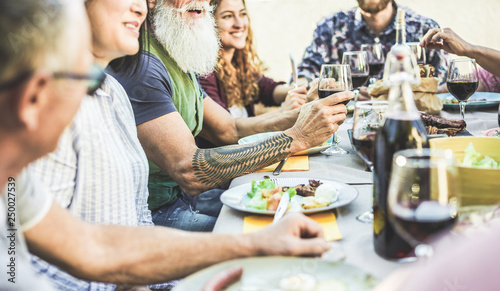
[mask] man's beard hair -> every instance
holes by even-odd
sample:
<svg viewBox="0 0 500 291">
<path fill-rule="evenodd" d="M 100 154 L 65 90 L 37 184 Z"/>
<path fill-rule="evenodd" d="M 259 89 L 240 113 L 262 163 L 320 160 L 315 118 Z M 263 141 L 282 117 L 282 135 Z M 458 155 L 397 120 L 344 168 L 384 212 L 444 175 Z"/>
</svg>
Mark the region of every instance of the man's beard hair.
<svg viewBox="0 0 500 291">
<path fill-rule="evenodd" d="M 357 0 L 358 2 L 359 7 L 364 11 L 371 14 L 375 14 L 385 9 L 390 2 L 392 2 L 392 0 L 382 0 L 377 4 L 371 4 L 366 3 L 366 0 Z"/>
<path fill-rule="evenodd" d="M 180 9 L 176 9 L 169 6 L 165 2 L 155 8 L 154 15 L 154 33 L 157 39 L 175 61 L 179 65 L 181 69 L 193 72 L 199 75 L 207 75 L 213 72 L 217 62 L 220 45 L 219 39 L 215 25 L 215 21 L 210 11 L 210 6 L 205 2 L 198 2 L 194 1 L 186 5 L 205 8 L 206 17 L 199 19 L 194 19 L 191 24 L 182 18 L 183 11 L 188 11 L 189 7 L 184 7 Z"/>
</svg>

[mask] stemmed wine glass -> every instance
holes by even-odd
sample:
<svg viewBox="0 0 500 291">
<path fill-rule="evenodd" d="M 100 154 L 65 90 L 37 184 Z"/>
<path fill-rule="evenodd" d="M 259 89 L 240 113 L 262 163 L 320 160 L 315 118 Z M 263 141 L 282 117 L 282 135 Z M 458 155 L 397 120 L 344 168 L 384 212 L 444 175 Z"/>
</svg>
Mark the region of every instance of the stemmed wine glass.
<svg viewBox="0 0 500 291">
<path fill-rule="evenodd" d="M 376 133 L 378 128 L 382 124 L 385 112 L 388 106 L 388 101 L 358 101 L 355 105 L 355 111 L 352 135 L 352 143 L 358 155 L 363 159 L 369 170 L 373 172 L 373 159 Z M 360 221 L 366 223 L 371 223 L 373 220 L 373 211 L 369 210 L 355 217 Z"/>
<path fill-rule="evenodd" d="M 417 257 L 432 257 L 433 250 L 429 243 L 452 228 L 456 220 L 459 205 L 457 169 L 454 165 L 453 153 L 449 150 L 433 149 L 425 148 L 423 149 L 412 149 L 395 152 L 388 190 L 388 208 L 389 220 L 393 225 L 396 232 L 412 246 L 415 247 L 415 253 Z"/>
<path fill-rule="evenodd" d="M 475 60 L 468 58 L 461 58 L 452 60 L 448 70 L 446 79 L 448 91 L 459 101 L 460 108 L 460 112 L 462 119 L 464 119 L 465 107 L 470 96 L 474 94 L 478 87 L 478 73 Z"/>
<path fill-rule="evenodd" d="M 422 64 L 422 65 L 426 63 L 426 52 L 424 47 L 421 47 L 419 42 L 407 42 L 406 45 L 408 45 L 415 56 L 417 63 L 418 64 Z"/>
<path fill-rule="evenodd" d="M 370 76 L 368 84 L 372 84 L 376 82 L 377 78 L 384 66 L 385 60 L 385 56 L 382 44 L 378 43 L 371 44 L 361 44 L 361 51 L 365 51 L 367 53 L 369 70 L 369 76 Z"/>
<path fill-rule="evenodd" d="M 359 88 L 365 84 L 369 77 L 368 54 L 364 51 L 353 51 L 349 52 L 343 52 L 342 63 L 346 65 L 349 65 L 351 72 L 353 91 L 355 95 L 354 100 L 356 103 L 359 90 Z"/>
<path fill-rule="evenodd" d="M 348 65 L 334 64 L 323 64 L 321 67 L 318 89 L 318 94 L 319 98 L 324 98 L 332 94 L 340 92 L 352 90 L 352 83 L 350 67 Z M 336 133 L 334 133 L 332 142 L 331 146 L 327 149 L 320 153 L 327 155 L 332 155 L 347 154 L 348 152 L 339 147 L 339 143 L 337 139 Z"/>
</svg>

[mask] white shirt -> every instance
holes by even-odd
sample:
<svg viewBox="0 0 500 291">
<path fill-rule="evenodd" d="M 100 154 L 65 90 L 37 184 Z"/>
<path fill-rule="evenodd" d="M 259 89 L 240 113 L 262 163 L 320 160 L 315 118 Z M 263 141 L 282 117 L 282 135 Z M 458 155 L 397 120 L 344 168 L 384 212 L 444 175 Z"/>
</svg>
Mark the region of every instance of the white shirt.
<svg viewBox="0 0 500 291">
<path fill-rule="evenodd" d="M 73 122 L 64 132 L 59 142 L 57 150 L 31 165 L 37 177 L 46 185 L 56 201 L 63 207 L 68 208 L 71 213 L 87 222 L 105 224 L 116 224 L 133 226 L 140 225 L 153 225 L 147 203 L 148 193 L 147 185 L 149 168 L 146 156 L 137 137 L 137 131 L 131 105 L 123 87 L 112 77 L 108 75 L 103 85 L 94 95 L 85 97 Z M 53 279 L 61 290 L 114 290 L 114 285 L 99 283 L 90 283 L 76 279 L 35 257 L 33 261 L 38 269 Z"/>
<path fill-rule="evenodd" d="M 54 290 L 48 280 L 36 274 L 34 269 L 30 262 L 30 258 L 24 237 L 22 232 L 31 228 L 44 219 L 52 204 L 52 200 L 50 196 L 41 185 L 36 182 L 26 169 L 22 174 L 17 177 L 12 177 L 11 181 L 7 181 L 7 185 L 0 198 L 0 290 Z"/>
</svg>

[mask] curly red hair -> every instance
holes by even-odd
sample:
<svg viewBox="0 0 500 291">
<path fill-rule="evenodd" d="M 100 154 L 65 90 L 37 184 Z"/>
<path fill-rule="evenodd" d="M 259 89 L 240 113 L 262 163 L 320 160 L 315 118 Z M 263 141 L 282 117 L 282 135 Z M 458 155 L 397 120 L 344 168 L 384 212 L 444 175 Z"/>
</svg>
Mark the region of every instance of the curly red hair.
<svg viewBox="0 0 500 291">
<path fill-rule="evenodd" d="M 216 76 L 221 82 L 227 97 L 228 107 L 232 107 L 234 105 L 245 106 L 256 99 L 259 94 L 258 82 L 262 74 L 261 66 L 261 62 L 256 52 L 253 42 L 253 35 L 249 19 L 248 33 L 245 48 L 235 50 L 231 63 L 230 65 L 220 56 L 215 71 Z M 214 13 L 222 0 L 211 0 L 210 4 L 213 6 Z M 245 7 L 246 8 L 245 0 L 242 0 Z M 221 55 L 222 47 L 219 55 Z"/>
</svg>

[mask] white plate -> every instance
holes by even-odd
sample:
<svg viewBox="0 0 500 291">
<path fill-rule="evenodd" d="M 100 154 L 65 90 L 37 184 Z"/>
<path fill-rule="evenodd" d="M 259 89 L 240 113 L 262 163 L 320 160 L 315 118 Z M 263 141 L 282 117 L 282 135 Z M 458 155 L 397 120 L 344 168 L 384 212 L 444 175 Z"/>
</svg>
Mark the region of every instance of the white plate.
<svg viewBox="0 0 500 291">
<path fill-rule="evenodd" d="M 253 143 L 281 133 L 281 131 L 277 131 L 275 132 L 268 132 L 256 134 L 245 137 L 238 140 L 238 144 L 242 145 L 244 144 Z M 297 152 L 292 155 L 310 155 L 315 154 L 327 149 L 331 145 L 332 141 L 332 138 L 329 138 L 326 143 L 327 144 L 311 148 L 298 152 Z M 335 135 L 337 136 L 337 141 L 340 143 L 341 140 L 339 135 Z"/>
<path fill-rule="evenodd" d="M 492 107 L 500 103 L 500 93 L 490 92 L 475 92 L 469 99 L 466 106 L 466 111 L 468 107 L 470 109 L 474 108 L 478 109 Z M 459 103 L 449 103 L 445 101 L 456 100 L 454 96 L 449 93 L 441 93 L 436 95 L 443 101 L 443 108 L 459 108 Z"/>
<path fill-rule="evenodd" d="M 358 195 L 358 191 L 353 187 L 346 184 L 328 180 L 320 179 L 315 179 L 325 184 L 329 184 L 339 189 L 339 196 L 337 201 L 325 207 L 309 209 L 303 209 L 301 205 L 303 198 L 302 196 L 296 195 L 292 197 L 290 204 L 289 212 L 315 213 L 332 209 L 346 205 L 350 203 L 356 199 Z M 246 183 L 229 189 L 222 194 L 220 198 L 223 204 L 227 205 L 229 207 L 240 211 L 259 214 L 274 215 L 276 211 L 263 210 L 247 207 L 247 205 L 251 198 L 247 194 L 251 189 L 251 183 Z M 274 183 L 281 186 L 295 186 L 299 184 L 308 184 L 311 178 L 273 178 Z"/>
<path fill-rule="evenodd" d="M 195 273 L 182 280 L 172 291 L 187 291 L 200 290 L 208 280 L 218 273 L 232 266 L 243 266 L 243 273 L 241 279 L 224 290 L 228 291 L 247 290 L 279 290 L 279 283 L 282 278 L 302 273 L 310 275 L 314 277 L 317 284 L 330 280 L 335 280 L 346 285 L 346 289 L 352 291 L 358 291 L 371 290 L 378 284 L 379 279 L 368 273 L 354 266 L 340 262 L 333 263 L 319 259 L 309 258 L 279 257 L 264 257 L 260 258 L 251 258 L 235 260 L 222 263 L 215 265 Z"/>
</svg>

